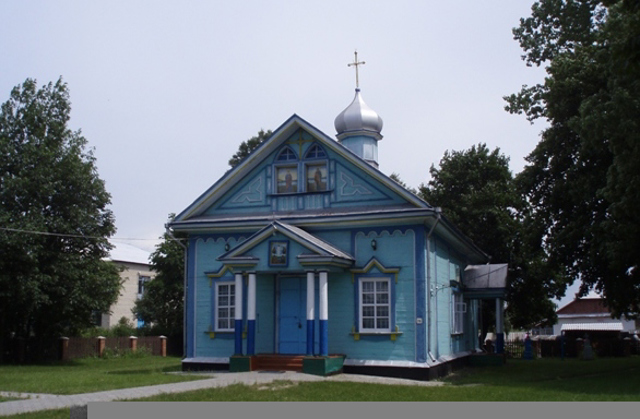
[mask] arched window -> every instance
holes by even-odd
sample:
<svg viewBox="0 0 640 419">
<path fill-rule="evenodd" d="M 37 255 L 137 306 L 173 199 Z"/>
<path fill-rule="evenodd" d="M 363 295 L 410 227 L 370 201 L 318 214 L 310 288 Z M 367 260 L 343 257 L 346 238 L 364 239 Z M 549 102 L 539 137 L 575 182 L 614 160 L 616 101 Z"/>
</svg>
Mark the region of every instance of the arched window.
<svg viewBox="0 0 640 419">
<path fill-rule="evenodd" d="M 313 159 L 326 158 L 327 156 L 323 149 L 319 146 L 317 144 L 313 144 L 309 149 L 306 154 L 305 159 Z"/>
<path fill-rule="evenodd" d="M 285 162 L 298 160 L 296 155 L 290 147 L 285 147 L 279 154 L 276 159 L 277 162 Z"/>
</svg>

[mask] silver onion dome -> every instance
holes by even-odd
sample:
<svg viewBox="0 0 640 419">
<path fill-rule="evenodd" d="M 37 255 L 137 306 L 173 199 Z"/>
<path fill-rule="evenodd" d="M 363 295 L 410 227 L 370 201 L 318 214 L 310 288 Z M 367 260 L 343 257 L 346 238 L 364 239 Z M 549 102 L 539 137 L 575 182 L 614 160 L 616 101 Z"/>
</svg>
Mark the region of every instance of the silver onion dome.
<svg viewBox="0 0 640 419">
<path fill-rule="evenodd" d="M 356 93 L 354 99 L 351 104 L 338 115 L 335 120 L 334 125 L 338 135 L 348 132 L 352 132 L 365 131 L 380 134 L 383 124 L 382 118 L 364 102 L 361 96 L 359 88 L 356 88 Z"/>
</svg>

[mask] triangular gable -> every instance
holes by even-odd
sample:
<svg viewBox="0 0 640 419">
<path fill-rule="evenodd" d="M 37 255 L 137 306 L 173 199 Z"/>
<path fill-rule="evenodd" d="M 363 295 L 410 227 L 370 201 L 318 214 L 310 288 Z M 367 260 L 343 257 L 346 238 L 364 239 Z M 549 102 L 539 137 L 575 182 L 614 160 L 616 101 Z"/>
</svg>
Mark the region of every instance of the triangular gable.
<svg viewBox="0 0 640 419">
<path fill-rule="evenodd" d="M 302 246 L 311 252 L 302 254 L 297 257 L 302 262 L 314 262 L 341 261 L 346 265 L 352 264 L 354 260 L 352 256 L 321 239 L 299 228 L 277 221 L 273 222 L 257 232 L 246 240 L 222 255 L 217 259 L 226 263 L 254 259 L 252 256 L 248 256 L 247 252 L 269 239 L 277 232 Z"/>
<path fill-rule="evenodd" d="M 244 181 L 251 171 L 259 166 L 271 153 L 275 153 L 291 136 L 299 130 L 303 130 L 308 133 L 322 146 L 335 153 L 349 165 L 353 166 L 362 174 L 356 178 L 369 178 L 375 180 L 391 193 L 399 197 L 404 202 L 418 208 L 431 208 L 428 204 L 404 188 L 374 167 L 300 117 L 294 114 L 274 132 L 270 138 L 264 142 L 234 168 L 230 170 L 210 188 L 181 213 L 177 216 L 174 222 L 177 223 L 203 215 L 206 211 L 226 197 L 239 205 L 254 200 L 262 199 L 260 188 L 264 188 L 267 179 L 257 176 L 244 185 L 242 191 L 235 191 L 231 198 L 226 195 Z M 374 198 L 383 196 L 384 192 L 380 188 L 362 187 L 358 188 L 358 179 L 354 179 L 354 175 L 344 170 L 337 182 L 341 182 L 337 186 L 345 188 L 350 192 L 362 195 L 368 192 Z"/>
</svg>

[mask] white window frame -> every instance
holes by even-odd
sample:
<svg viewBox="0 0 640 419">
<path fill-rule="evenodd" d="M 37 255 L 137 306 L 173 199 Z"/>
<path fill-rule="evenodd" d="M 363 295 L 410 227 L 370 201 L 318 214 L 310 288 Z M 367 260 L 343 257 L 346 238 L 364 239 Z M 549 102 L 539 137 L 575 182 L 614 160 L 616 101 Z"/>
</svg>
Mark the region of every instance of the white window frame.
<svg viewBox="0 0 640 419">
<path fill-rule="evenodd" d="M 146 289 L 146 285 L 151 279 L 150 275 L 146 275 L 138 274 L 138 286 L 137 299 L 141 299 L 145 293 Z"/>
<path fill-rule="evenodd" d="M 455 292 L 451 294 L 451 312 L 452 316 L 451 321 L 451 334 L 464 334 L 464 316 L 467 311 L 467 305 L 463 299 L 463 294 Z"/>
<path fill-rule="evenodd" d="M 387 277 L 359 277 L 359 293 L 358 297 L 359 305 L 358 309 L 359 325 L 359 331 L 362 333 L 390 333 L 392 326 L 392 318 L 391 314 L 392 308 L 391 300 L 392 296 L 391 291 L 391 279 Z M 368 282 L 374 282 L 374 297 L 372 303 L 364 303 L 364 283 Z M 387 299 L 386 303 L 378 303 L 376 297 L 378 293 L 377 288 L 377 283 L 387 283 L 387 289 L 386 291 Z M 374 324 L 373 328 L 363 326 L 365 318 L 363 311 L 364 307 L 373 307 L 373 316 L 366 316 L 367 320 L 373 318 Z M 378 328 L 378 320 L 387 318 L 388 328 Z M 378 309 L 387 306 L 387 316 L 378 316 Z"/>
<path fill-rule="evenodd" d="M 215 309 L 214 322 L 214 330 L 218 332 L 231 332 L 235 330 L 235 281 L 217 281 L 215 284 L 215 304 L 214 311 Z M 228 301 L 228 305 L 220 305 L 220 290 L 221 286 L 229 286 L 229 292 L 227 293 Z M 220 310 L 226 308 L 228 315 L 224 319 L 228 320 L 228 327 L 226 328 L 219 327 L 220 314 Z M 232 289 L 234 293 L 230 293 Z"/>
</svg>

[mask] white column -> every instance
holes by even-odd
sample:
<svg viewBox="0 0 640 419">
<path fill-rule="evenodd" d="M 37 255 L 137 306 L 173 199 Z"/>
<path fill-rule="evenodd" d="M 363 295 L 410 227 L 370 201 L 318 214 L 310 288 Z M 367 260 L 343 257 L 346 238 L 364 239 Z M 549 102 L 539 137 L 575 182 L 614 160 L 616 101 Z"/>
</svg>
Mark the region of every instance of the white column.
<svg viewBox="0 0 640 419">
<path fill-rule="evenodd" d="M 234 315 L 235 322 L 235 355 L 242 355 L 242 315 L 243 310 L 242 303 L 243 277 L 242 273 L 235 273 L 235 317 Z"/>
<path fill-rule="evenodd" d="M 247 308 L 247 320 L 255 320 L 256 314 L 256 273 L 249 273 L 248 278 L 248 285 Z"/>
<path fill-rule="evenodd" d="M 323 356 L 328 356 L 328 274 L 326 271 L 319 273 L 319 314 L 320 328 L 319 332 L 320 355 Z"/>
<path fill-rule="evenodd" d="M 249 273 L 248 278 L 247 314 L 247 355 L 255 355 L 255 330 L 256 308 L 256 273 Z"/>
<path fill-rule="evenodd" d="M 315 314 L 315 272 L 307 272 L 307 306 L 306 304 L 307 312 L 306 318 L 307 322 L 307 355 L 313 355 L 315 340 L 314 342 L 315 332 Z"/>
</svg>

